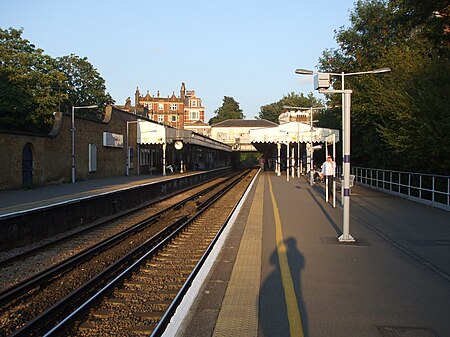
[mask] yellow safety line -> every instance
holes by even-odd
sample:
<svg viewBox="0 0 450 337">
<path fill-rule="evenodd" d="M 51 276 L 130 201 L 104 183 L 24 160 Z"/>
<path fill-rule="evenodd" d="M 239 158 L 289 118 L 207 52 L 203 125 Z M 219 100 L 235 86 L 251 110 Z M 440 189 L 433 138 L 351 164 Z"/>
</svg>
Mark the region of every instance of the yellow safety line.
<svg viewBox="0 0 450 337">
<path fill-rule="evenodd" d="M 304 337 L 300 313 L 298 307 L 297 301 L 286 252 L 286 248 L 284 244 L 282 228 L 280 215 L 279 215 L 277 203 L 273 191 L 270 176 L 268 178 L 269 182 L 269 186 L 275 220 L 277 249 L 281 275 L 287 309 L 288 317 L 290 328 L 290 335 L 297 337 Z"/>
</svg>

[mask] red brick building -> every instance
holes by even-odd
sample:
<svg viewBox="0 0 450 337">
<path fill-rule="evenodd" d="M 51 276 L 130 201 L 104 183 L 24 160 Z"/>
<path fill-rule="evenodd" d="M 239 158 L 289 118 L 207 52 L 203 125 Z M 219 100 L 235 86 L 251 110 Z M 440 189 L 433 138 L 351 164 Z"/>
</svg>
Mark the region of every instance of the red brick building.
<svg viewBox="0 0 450 337">
<path fill-rule="evenodd" d="M 131 101 L 129 97 L 125 105 L 119 107 L 130 112 L 150 119 L 160 123 L 180 129 L 189 128 L 189 125 L 198 125 L 198 123 L 204 123 L 205 115 L 205 110 L 202 104 L 202 100 L 196 96 L 194 90 L 186 90 L 185 83 L 182 83 L 179 96 L 176 96 L 174 91 L 171 96 L 162 97 L 159 90 L 156 95 L 151 95 L 148 90 L 145 96 L 140 93 L 139 88 L 136 89 L 135 96 L 135 107 L 131 106 Z"/>
</svg>

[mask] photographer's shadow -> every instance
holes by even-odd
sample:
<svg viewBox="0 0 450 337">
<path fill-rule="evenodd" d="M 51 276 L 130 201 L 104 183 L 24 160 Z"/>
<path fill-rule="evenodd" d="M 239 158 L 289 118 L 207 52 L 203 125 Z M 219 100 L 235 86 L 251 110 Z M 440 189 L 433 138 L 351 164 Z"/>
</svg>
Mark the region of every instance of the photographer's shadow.
<svg viewBox="0 0 450 337">
<path fill-rule="evenodd" d="M 281 275 L 278 252 L 276 248 L 272 253 L 269 261 L 275 268 L 264 281 L 261 287 L 259 304 L 260 308 L 260 314 L 259 321 L 261 337 L 277 337 L 290 336 L 290 330 L 286 300 L 286 296 L 295 296 L 301 319 L 303 333 L 305 337 L 309 336 L 308 329 L 308 322 L 306 309 L 303 300 L 301 288 L 301 271 L 305 265 L 305 261 L 303 256 L 297 247 L 296 238 L 290 237 L 284 241 L 291 279 L 293 284 L 295 294 L 289 294 L 289 290 L 285 296 L 285 290 L 283 286 L 283 280 Z M 284 275 L 285 281 L 288 275 Z"/>
</svg>

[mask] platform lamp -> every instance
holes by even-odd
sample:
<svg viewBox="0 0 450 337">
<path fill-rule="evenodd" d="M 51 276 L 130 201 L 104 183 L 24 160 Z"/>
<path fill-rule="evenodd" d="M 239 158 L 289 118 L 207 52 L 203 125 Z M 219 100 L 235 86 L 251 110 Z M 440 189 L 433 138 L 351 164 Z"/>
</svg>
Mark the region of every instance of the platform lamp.
<svg viewBox="0 0 450 337">
<path fill-rule="evenodd" d="M 72 171 L 71 173 L 72 183 L 75 183 L 76 180 L 75 175 L 76 177 L 75 166 L 75 116 L 75 110 L 80 109 L 87 109 L 98 108 L 98 105 L 90 105 L 86 106 L 72 106 L 71 123 L 72 144 Z"/>
<path fill-rule="evenodd" d="M 349 73 L 338 73 L 316 72 L 305 69 L 296 69 L 294 73 L 304 75 L 314 75 L 314 89 L 319 91 L 321 93 L 329 93 L 333 94 L 338 93 L 342 93 L 342 98 L 343 122 L 342 126 L 343 132 L 343 172 L 344 176 L 343 187 L 343 234 L 338 238 L 340 242 L 355 242 L 354 238 L 349 234 L 350 210 L 350 143 L 351 125 L 350 120 L 351 112 L 351 98 L 352 90 L 344 90 L 344 77 L 353 75 L 368 74 L 382 73 L 391 71 L 391 69 L 386 67 L 369 71 Z M 342 90 L 327 90 L 330 86 L 330 75 L 337 76 L 341 76 L 342 80 Z"/>
<path fill-rule="evenodd" d="M 350 76 L 366 74 L 374 74 L 379 73 L 390 72 L 391 68 L 385 67 L 383 68 L 375 69 L 375 70 L 359 72 L 347 73 L 342 72 L 340 73 L 331 73 L 333 72 L 325 73 L 315 72 L 311 70 L 305 69 L 296 69 L 295 72 L 296 74 L 305 75 L 326 74 L 334 76 L 341 76 L 341 90 L 344 91 L 346 86 L 344 84 L 345 80 L 345 76 Z M 345 103 L 345 95 L 346 94 L 342 93 L 342 121 L 344 121 Z M 342 205 L 344 201 L 344 184 L 341 185 Z M 342 154 L 344 154 L 345 141 L 345 137 L 342 137 Z"/>
</svg>

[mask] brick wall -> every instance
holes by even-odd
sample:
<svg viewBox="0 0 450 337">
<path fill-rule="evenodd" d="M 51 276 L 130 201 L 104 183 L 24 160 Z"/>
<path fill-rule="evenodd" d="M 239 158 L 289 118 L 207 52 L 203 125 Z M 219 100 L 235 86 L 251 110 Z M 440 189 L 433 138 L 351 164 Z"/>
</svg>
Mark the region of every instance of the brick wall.
<svg viewBox="0 0 450 337">
<path fill-rule="evenodd" d="M 32 177 L 32 185 L 35 187 L 44 185 L 71 182 L 72 153 L 71 114 L 56 113 L 52 132 L 48 135 L 23 134 L 15 132 L 0 131 L 0 190 L 22 188 L 22 151 L 28 142 L 33 154 Z M 75 118 L 75 141 L 76 181 L 83 180 L 125 175 L 126 169 L 126 135 L 127 121 L 136 121 L 136 116 L 108 106 L 103 122 L 90 121 L 80 118 Z M 123 135 L 123 148 L 103 147 L 103 132 L 109 132 Z M 129 123 L 129 146 L 134 148 L 135 154 L 132 164 L 137 167 L 136 123 Z M 95 144 L 97 148 L 97 172 L 89 172 L 89 144 Z M 136 170 L 131 170 L 130 174 L 137 174 Z"/>
</svg>

